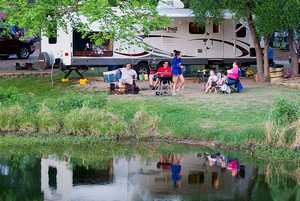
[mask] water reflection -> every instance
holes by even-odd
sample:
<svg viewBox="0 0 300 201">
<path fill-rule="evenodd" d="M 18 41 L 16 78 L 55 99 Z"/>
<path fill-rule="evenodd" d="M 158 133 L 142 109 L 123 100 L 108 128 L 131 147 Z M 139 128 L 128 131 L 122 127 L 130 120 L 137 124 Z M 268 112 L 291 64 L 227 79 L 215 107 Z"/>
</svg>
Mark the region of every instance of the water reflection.
<svg viewBox="0 0 300 201">
<path fill-rule="evenodd" d="M 46 157 L 41 159 L 41 188 L 44 194 L 44 200 L 50 201 L 54 200 L 71 201 L 75 200 L 104 201 L 114 201 L 118 200 L 122 201 L 159 200 L 234 200 L 249 200 L 251 185 L 256 174 L 256 168 L 252 166 L 245 167 L 243 177 L 233 177 L 230 171 L 217 166 L 209 165 L 207 159 L 201 157 L 197 154 L 177 155 L 172 154 L 167 156 L 161 156 L 158 161 L 152 160 L 145 160 L 138 156 L 127 159 L 120 157 L 116 157 L 111 160 L 101 168 L 91 168 L 87 169 L 81 166 L 72 166 L 68 160 L 59 160 L 52 156 Z"/>
<path fill-rule="evenodd" d="M 167 153 L 154 158 L 142 157 L 134 154 L 129 157 L 117 156 L 109 156 L 98 165 L 84 164 L 85 157 L 81 158 L 82 162 L 78 163 L 72 156 L 57 157 L 55 154 L 45 155 L 41 158 L 26 156 L 19 158 L 12 157 L 0 160 L 0 201 L 43 201 L 160 201 L 213 201 L 217 200 L 240 201 L 297 201 L 300 197 L 299 187 L 295 178 L 299 178 L 300 168 L 287 169 L 286 164 L 271 164 L 260 166 L 254 162 L 246 162 L 218 154 L 209 154 L 197 153 L 179 154 Z"/>
</svg>

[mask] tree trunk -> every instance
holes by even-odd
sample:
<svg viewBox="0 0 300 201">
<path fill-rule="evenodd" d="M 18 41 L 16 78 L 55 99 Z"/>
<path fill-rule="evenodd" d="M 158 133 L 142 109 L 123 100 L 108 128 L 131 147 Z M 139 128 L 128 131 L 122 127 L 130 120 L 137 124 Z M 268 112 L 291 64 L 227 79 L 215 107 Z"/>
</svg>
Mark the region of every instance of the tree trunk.
<svg viewBox="0 0 300 201">
<path fill-rule="evenodd" d="M 292 73 L 293 76 L 297 76 L 299 73 L 299 59 L 298 55 L 296 51 L 296 48 L 294 44 L 294 32 L 293 30 L 289 30 L 288 36 L 289 38 L 289 45 L 291 61 Z"/>
<path fill-rule="evenodd" d="M 264 37 L 264 48 L 263 52 L 264 58 L 263 64 L 264 62 L 264 81 L 267 82 L 270 80 L 270 76 L 268 75 L 270 75 L 269 64 L 270 66 L 268 56 L 268 51 L 270 40 L 270 34 L 268 33 L 266 33 Z"/>
<path fill-rule="evenodd" d="M 260 44 L 260 42 L 258 38 L 258 35 L 255 28 L 253 20 L 251 13 L 249 16 L 248 14 L 247 20 L 249 28 L 252 38 L 255 50 L 256 50 L 256 55 L 257 71 L 258 81 L 262 81 L 264 80 L 263 63 L 263 57 L 262 50 Z"/>
</svg>

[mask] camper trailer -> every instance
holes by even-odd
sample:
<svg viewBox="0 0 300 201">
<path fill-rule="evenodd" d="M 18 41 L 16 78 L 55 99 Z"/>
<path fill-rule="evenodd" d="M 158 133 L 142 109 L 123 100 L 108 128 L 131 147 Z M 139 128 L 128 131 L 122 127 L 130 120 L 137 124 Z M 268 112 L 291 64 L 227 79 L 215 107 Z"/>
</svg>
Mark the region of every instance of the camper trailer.
<svg viewBox="0 0 300 201">
<path fill-rule="evenodd" d="M 41 46 L 42 55 L 48 63 L 48 65 L 56 64 L 67 67 L 108 66 L 114 66 L 129 63 L 133 64 L 139 73 L 145 73 L 149 72 L 149 65 L 165 60 L 171 60 L 172 56 L 173 50 L 181 50 L 183 57 L 183 62 L 185 65 L 202 64 L 224 64 L 231 63 L 235 60 L 239 60 L 243 63 L 255 63 L 255 51 L 247 25 L 243 23 L 235 21 L 230 13 L 225 13 L 222 21 L 218 24 L 213 24 L 209 23 L 204 26 L 198 26 L 194 21 L 194 16 L 191 9 L 168 7 L 161 7 L 157 9 L 160 15 L 169 17 L 172 23 L 167 27 L 161 30 L 152 31 L 149 35 L 137 34 L 136 38 L 141 45 L 130 45 L 117 41 L 106 40 L 101 46 L 95 46 L 91 40 L 87 38 L 83 38 L 81 33 L 70 27 L 68 31 L 58 30 L 57 37 L 52 38 L 42 37 Z M 99 32 L 99 30 L 94 30 L 91 28 L 94 32 Z"/>
</svg>

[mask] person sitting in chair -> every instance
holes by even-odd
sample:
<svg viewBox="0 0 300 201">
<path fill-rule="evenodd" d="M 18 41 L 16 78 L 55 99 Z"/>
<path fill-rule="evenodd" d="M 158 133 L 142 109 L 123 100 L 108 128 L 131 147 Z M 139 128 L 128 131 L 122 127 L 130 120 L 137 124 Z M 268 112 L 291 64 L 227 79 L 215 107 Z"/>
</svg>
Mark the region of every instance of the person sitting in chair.
<svg viewBox="0 0 300 201">
<path fill-rule="evenodd" d="M 157 75 L 159 77 L 172 77 L 172 71 L 171 67 L 170 67 L 168 62 L 166 61 L 165 61 L 162 66 L 158 68 Z"/>
<path fill-rule="evenodd" d="M 234 86 L 234 88 L 238 91 L 236 92 L 240 92 L 244 89 L 243 88 L 240 82 L 239 78 L 239 74 L 240 70 L 239 68 L 238 61 L 235 61 L 233 64 L 233 68 L 227 71 L 227 77 L 226 84 L 229 86 Z"/>
<path fill-rule="evenodd" d="M 133 69 L 131 64 L 126 64 L 125 67 L 120 69 L 121 73 L 122 74 L 120 79 L 119 80 L 119 88 L 124 88 L 125 86 L 125 93 L 132 92 L 132 93 L 136 93 L 138 92 L 138 88 L 135 83 L 135 81 L 137 78 L 137 74 L 135 70 Z"/>
<path fill-rule="evenodd" d="M 205 86 L 205 93 L 209 93 L 207 92 L 214 90 L 217 85 L 218 78 L 217 75 L 216 75 L 214 70 L 210 70 L 210 75 L 207 82 Z"/>
</svg>

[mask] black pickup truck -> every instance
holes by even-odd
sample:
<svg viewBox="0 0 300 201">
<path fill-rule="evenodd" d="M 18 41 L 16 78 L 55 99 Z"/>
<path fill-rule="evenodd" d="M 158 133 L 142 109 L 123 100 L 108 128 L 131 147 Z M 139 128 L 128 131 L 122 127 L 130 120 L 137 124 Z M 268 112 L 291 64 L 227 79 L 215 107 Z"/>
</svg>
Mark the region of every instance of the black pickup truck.
<svg viewBox="0 0 300 201">
<path fill-rule="evenodd" d="M 21 40 L 17 37 L 11 34 L 6 34 L 7 32 L 7 28 L 0 27 L 0 59 L 6 59 L 11 55 L 16 54 L 19 59 L 26 59 L 35 51 L 35 47 L 34 45 L 35 39 Z"/>
</svg>

